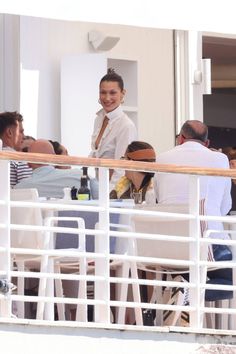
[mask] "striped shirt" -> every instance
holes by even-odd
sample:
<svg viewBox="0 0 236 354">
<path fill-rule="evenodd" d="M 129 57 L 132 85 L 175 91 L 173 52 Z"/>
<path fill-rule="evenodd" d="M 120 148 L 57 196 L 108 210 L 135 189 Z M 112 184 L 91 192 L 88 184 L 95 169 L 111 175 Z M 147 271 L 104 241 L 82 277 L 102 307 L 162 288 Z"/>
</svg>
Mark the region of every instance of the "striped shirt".
<svg viewBox="0 0 236 354">
<path fill-rule="evenodd" d="M 23 179 L 31 176 L 32 174 L 32 169 L 28 166 L 27 162 L 21 161 L 10 161 L 10 184 L 12 188 L 14 186 L 18 183 Z M 3 150 L 14 151 L 15 151 L 13 148 L 9 147 L 3 147 Z"/>
</svg>

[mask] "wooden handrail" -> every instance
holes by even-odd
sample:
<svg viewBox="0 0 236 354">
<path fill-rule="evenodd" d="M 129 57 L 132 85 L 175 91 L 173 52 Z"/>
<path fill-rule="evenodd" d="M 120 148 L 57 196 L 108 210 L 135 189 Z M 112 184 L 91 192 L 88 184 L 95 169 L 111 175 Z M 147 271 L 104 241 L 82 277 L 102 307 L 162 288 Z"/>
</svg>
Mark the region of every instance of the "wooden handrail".
<svg viewBox="0 0 236 354">
<path fill-rule="evenodd" d="M 85 166 L 96 167 L 104 167 L 112 169 L 140 170 L 146 172 L 150 171 L 157 172 L 164 172 L 185 174 L 196 175 L 219 176 L 230 177 L 236 179 L 236 169 L 208 168 L 200 167 L 182 166 L 176 165 L 160 164 L 149 162 L 139 162 L 128 160 L 103 159 L 97 158 L 80 157 L 61 155 L 44 154 L 32 153 L 28 153 L 9 151 L 0 151 L 0 160 L 6 160 L 25 161 L 33 163 L 60 165 Z"/>
</svg>

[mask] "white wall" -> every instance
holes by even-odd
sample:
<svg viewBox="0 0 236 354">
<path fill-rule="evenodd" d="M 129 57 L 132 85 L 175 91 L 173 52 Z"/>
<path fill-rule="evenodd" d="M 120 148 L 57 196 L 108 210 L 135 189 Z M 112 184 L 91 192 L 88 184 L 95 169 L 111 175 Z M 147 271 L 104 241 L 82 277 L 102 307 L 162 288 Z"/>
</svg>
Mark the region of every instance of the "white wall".
<svg viewBox="0 0 236 354">
<path fill-rule="evenodd" d="M 19 110 L 20 89 L 20 82 L 19 77 L 20 73 L 19 58 L 19 27 L 20 25 L 19 16 L 6 15 L 0 14 L 0 111 L 8 110 L 11 111 Z"/>
<path fill-rule="evenodd" d="M 174 145 L 174 85 L 173 62 L 173 32 L 169 30 L 148 29 L 124 26 L 60 21 L 28 17 L 23 16 L 20 20 L 20 55 L 22 68 L 21 73 L 21 111 L 24 115 L 25 121 L 25 133 L 39 137 L 60 140 L 60 63 L 63 56 L 73 54 L 94 52 L 88 41 L 88 32 L 93 29 L 101 30 L 109 35 L 120 36 L 120 41 L 109 53 L 110 58 L 138 60 L 138 75 L 139 139 L 145 140 L 153 144 L 158 152 L 168 149 Z M 71 135 L 78 140 L 78 133 Z M 36 126 L 37 119 L 37 133 Z"/>
</svg>

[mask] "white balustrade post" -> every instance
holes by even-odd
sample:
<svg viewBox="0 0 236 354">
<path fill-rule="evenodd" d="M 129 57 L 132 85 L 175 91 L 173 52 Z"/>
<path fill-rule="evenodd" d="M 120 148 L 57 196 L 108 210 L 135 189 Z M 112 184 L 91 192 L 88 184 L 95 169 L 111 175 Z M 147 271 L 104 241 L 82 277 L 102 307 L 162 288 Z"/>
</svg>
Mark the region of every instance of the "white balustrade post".
<svg viewBox="0 0 236 354">
<path fill-rule="evenodd" d="M 44 306 L 45 306 L 45 312 L 44 316 L 45 320 L 53 321 L 55 317 L 54 308 L 54 303 L 52 302 L 47 303 L 47 301 Z M 46 288 L 46 296 L 51 298 L 54 297 L 54 280 L 53 278 L 45 280 L 47 285 Z M 43 258 L 44 265 L 48 263 L 48 269 L 50 273 L 54 273 L 54 260 L 50 257 L 47 256 Z M 54 249 L 54 244 L 53 233 L 47 232 L 43 236 L 47 238 L 47 242 L 49 242 L 49 249 Z M 47 214 L 49 218 L 49 216 L 53 217 L 54 216 L 54 212 L 52 211 L 48 211 Z"/>
<path fill-rule="evenodd" d="M 109 170 L 106 168 L 99 168 L 99 206 L 103 208 L 103 210 L 99 212 L 99 229 L 104 231 L 104 235 L 95 236 L 95 252 L 104 254 L 105 258 L 101 259 L 97 259 L 95 262 L 95 275 L 106 277 L 104 281 L 95 282 L 95 299 L 104 301 L 106 303 L 103 305 L 95 305 L 95 322 L 108 323 L 110 322 L 110 308 L 109 304 L 110 298 L 110 287 L 109 278 L 110 274 L 109 257 Z"/>
<path fill-rule="evenodd" d="M 195 242 L 190 242 L 190 260 L 194 262 L 194 266 L 190 266 L 190 282 L 195 284 L 197 288 L 190 288 L 190 297 L 189 295 L 190 302 L 190 306 L 196 307 L 196 311 L 190 313 L 190 328 L 200 328 L 201 326 L 202 317 L 200 311 L 201 296 L 200 281 L 201 281 L 199 264 L 200 258 L 200 228 L 199 211 L 200 189 L 200 182 L 198 176 L 189 176 L 189 204 L 190 208 L 189 212 L 196 217 L 190 221 L 190 237 L 194 238 Z"/>
<path fill-rule="evenodd" d="M 0 229 L 0 247 L 5 247 L 7 251 L 1 252 L 0 259 L 0 271 L 4 273 L 0 277 L 1 279 L 5 279 L 10 282 L 10 267 L 11 263 L 10 252 L 10 203 L 9 205 L 10 197 L 10 165 L 8 161 L 0 161 L 0 173 L 1 177 L 0 190 L 0 200 L 6 202 L 2 205 L 0 205 L 0 223 L 6 225 L 6 227 Z M 0 317 L 11 317 L 11 299 L 10 294 L 6 294 L 4 297 L 0 296 Z"/>
<path fill-rule="evenodd" d="M 236 315 L 234 314 L 230 314 L 229 317 L 229 329 L 232 330 L 236 331 Z M 233 297 L 230 301 L 230 309 L 236 309 L 236 290 L 234 290 L 233 293 Z M 233 258 L 233 262 L 236 262 L 236 245 L 231 246 L 231 247 Z M 233 285 L 235 285 L 236 283 L 236 268 L 234 267 L 232 271 L 233 271 Z M 230 226 L 230 230 L 235 232 L 236 228 L 236 223 L 231 223 Z M 231 236 L 232 240 L 236 241 L 236 234 L 235 234 L 232 232 L 231 231 Z M 235 215 L 232 216 L 235 217 Z"/>
</svg>

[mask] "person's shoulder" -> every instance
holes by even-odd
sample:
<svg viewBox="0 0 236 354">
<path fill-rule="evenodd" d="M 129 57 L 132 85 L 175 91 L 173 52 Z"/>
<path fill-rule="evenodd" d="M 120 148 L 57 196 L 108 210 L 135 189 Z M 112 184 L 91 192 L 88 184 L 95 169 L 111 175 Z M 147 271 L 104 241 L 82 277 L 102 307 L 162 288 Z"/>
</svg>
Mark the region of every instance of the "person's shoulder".
<svg viewBox="0 0 236 354">
<path fill-rule="evenodd" d="M 123 114 L 122 115 L 123 118 L 133 123 L 133 121 L 132 120 L 126 112 L 122 111 Z"/>
<path fill-rule="evenodd" d="M 100 109 L 100 110 L 96 112 L 96 118 L 100 117 L 101 118 L 102 118 L 104 114 L 104 110 L 102 109 Z"/>
<path fill-rule="evenodd" d="M 207 150 L 211 153 L 215 155 L 216 156 L 221 156 L 219 157 L 224 158 L 228 159 L 227 155 L 218 150 L 209 148 Z"/>
<path fill-rule="evenodd" d="M 178 145 L 171 149 L 158 153 L 157 157 L 157 161 L 162 159 L 163 157 L 163 159 L 171 155 L 175 155 L 176 154 L 181 150 L 180 145 Z"/>
<path fill-rule="evenodd" d="M 136 128 L 134 123 L 130 117 L 124 112 L 123 112 L 122 116 L 120 118 L 124 123 L 127 127 Z"/>
<path fill-rule="evenodd" d="M 96 111 L 96 116 L 94 122 L 95 125 L 99 123 L 98 122 L 102 121 L 104 117 L 104 112 L 102 108 L 101 111 L 100 109 L 97 113 Z"/>
<path fill-rule="evenodd" d="M 229 161 L 227 156 L 223 153 L 222 152 L 208 149 L 209 150 L 209 154 L 214 157 L 214 159 L 223 163 L 223 165 L 224 163 L 227 169 L 229 165 Z"/>
<path fill-rule="evenodd" d="M 127 116 L 127 121 L 129 125 L 136 128 L 135 124 L 131 118 Z"/>
</svg>

